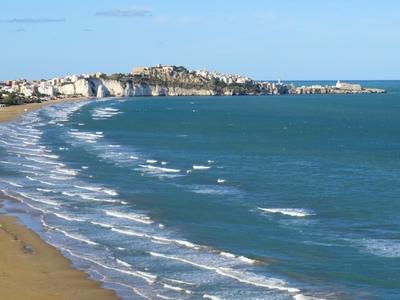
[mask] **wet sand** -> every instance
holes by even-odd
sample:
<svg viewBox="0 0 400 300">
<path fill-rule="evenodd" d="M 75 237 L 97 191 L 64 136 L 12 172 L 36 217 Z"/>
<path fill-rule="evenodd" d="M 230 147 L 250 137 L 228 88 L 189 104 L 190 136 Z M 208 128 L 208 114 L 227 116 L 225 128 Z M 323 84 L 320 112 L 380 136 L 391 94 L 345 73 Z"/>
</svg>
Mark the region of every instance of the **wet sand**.
<svg viewBox="0 0 400 300">
<path fill-rule="evenodd" d="M 101 288 L 101 283 L 88 279 L 87 274 L 71 267 L 71 262 L 60 253 L 57 249 L 46 243 L 34 232 L 19 223 L 16 218 L 0 214 L 0 299 L 27 300 L 119 300 L 115 292 Z M 72 101 L 78 101 L 84 99 L 63 99 L 58 100 L 0 108 L 0 122 L 13 120 L 19 118 L 23 113 L 37 109 L 47 105 Z M 8 199 L 0 193 L 0 205 L 2 199 Z"/>
<path fill-rule="evenodd" d="M 0 122 L 5 122 L 14 120 L 20 118 L 23 114 L 40 108 L 46 106 L 54 104 L 69 102 L 86 100 L 89 98 L 70 98 L 66 99 L 61 99 L 45 101 L 40 103 L 32 103 L 19 105 L 15 105 L 6 107 L 0 107 Z"/>
</svg>

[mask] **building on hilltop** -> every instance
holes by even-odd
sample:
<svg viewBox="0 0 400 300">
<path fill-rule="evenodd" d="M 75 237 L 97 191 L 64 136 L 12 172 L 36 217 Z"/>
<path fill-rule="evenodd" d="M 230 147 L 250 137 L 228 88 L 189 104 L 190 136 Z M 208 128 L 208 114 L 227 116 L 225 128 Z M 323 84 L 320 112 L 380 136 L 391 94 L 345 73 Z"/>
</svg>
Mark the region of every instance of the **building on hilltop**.
<svg viewBox="0 0 400 300">
<path fill-rule="evenodd" d="M 361 85 L 359 84 L 354 84 L 346 83 L 339 81 L 338 80 L 335 86 L 338 89 L 344 90 L 361 91 L 362 89 Z"/>
<path fill-rule="evenodd" d="M 146 67 L 134 67 L 131 73 L 133 75 L 149 75 L 149 69 Z"/>
</svg>

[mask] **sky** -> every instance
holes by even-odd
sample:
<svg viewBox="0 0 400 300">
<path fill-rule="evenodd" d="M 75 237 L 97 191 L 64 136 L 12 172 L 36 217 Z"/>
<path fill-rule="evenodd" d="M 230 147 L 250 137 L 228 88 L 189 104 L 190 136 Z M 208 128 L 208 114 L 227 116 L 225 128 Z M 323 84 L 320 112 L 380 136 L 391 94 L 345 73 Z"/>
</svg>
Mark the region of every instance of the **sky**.
<svg viewBox="0 0 400 300">
<path fill-rule="evenodd" d="M 166 65 L 183 65 L 190 69 L 203 69 L 245 75 L 257 80 L 303 80 L 400 79 L 400 0 L 390 0 L 228 0 L 70 0 L 66 1 L 42 0 L 0 0 L 0 80 L 23 78 L 37 79 L 74 74 L 99 72 L 112 73 L 120 72 L 127 73 L 135 66 L 152 66 L 160 63 Z"/>
</svg>

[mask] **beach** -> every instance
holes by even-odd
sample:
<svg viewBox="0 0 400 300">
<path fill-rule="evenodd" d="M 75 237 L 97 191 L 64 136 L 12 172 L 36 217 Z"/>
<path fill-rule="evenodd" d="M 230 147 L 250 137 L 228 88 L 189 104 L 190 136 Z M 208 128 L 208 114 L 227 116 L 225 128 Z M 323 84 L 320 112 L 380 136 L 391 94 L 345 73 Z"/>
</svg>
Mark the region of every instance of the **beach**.
<svg viewBox="0 0 400 300">
<path fill-rule="evenodd" d="M 16 218 L 0 214 L 0 299 L 23 300 L 27 299 L 34 300 L 58 299 L 113 300 L 118 298 L 114 292 L 101 288 L 101 283 L 88 279 L 87 274 L 72 267 L 71 262 L 60 253 L 57 249 L 46 243 L 33 231 L 20 224 Z M 19 118 L 22 114 L 48 105 L 62 103 L 70 101 L 78 101 L 83 99 L 62 99 L 51 101 L 0 108 L 0 122 L 10 121 Z M 8 199 L 4 195 L 0 195 L 0 200 Z"/>
<path fill-rule="evenodd" d="M 14 120 L 19 118 L 25 113 L 30 112 L 45 106 L 63 103 L 68 102 L 80 101 L 88 99 L 89 98 L 80 97 L 82 98 L 69 98 L 52 100 L 46 101 L 39 103 L 29 103 L 20 105 L 16 105 L 5 107 L 1 107 L 0 110 L 0 122 L 6 122 Z"/>
</svg>

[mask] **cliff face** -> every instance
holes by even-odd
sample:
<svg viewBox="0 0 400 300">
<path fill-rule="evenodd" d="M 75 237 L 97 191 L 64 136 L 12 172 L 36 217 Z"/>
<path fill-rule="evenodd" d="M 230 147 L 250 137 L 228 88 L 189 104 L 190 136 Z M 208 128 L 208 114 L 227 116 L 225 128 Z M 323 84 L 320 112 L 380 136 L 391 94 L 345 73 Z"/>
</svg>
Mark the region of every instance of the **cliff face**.
<svg viewBox="0 0 400 300">
<path fill-rule="evenodd" d="M 58 86 L 57 91 L 59 93 L 66 96 L 80 95 L 86 97 L 96 97 L 100 98 L 105 97 L 143 96 L 211 96 L 216 95 L 216 92 L 210 89 L 202 88 L 185 88 L 174 86 L 140 84 L 136 84 L 132 82 L 126 82 L 112 79 L 92 78 L 87 79 L 80 79 L 76 81 Z"/>
<path fill-rule="evenodd" d="M 167 67 L 157 66 L 158 67 L 142 68 L 140 72 L 134 72 L 130 74 L 125 74 L 119 73 L 108 75 L 102 73 L 98 73 L 85 77 L 70 76 L 61 81 L 57 85 L 56 91 L 62 95 L 68 96 L 79 95 L 87 97 L 102 97 L 145 96 L 203 96 L 226 95 L 250 95 L 263 93 L 259 84 L 254 81 L 247 78 L 236 75 L 229 76 L 217 73 L 201 72 L 190 71 L 183 67 L 179 67 L 171 66 Z"/>
<path fill-rule="evenodd" d="M 62 94 L 68 96 L 78 95 L 82 95 L 86 97 L 91 97 L 95 95 L 95 94 L 91 86 L 91 84 L 89 80 L 85 79 L 79 79 L 78 81 L 65 83 L 61 85 L 57 86 L 56 91 L 60 94 Z"/>
</svg>

